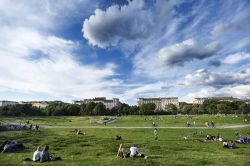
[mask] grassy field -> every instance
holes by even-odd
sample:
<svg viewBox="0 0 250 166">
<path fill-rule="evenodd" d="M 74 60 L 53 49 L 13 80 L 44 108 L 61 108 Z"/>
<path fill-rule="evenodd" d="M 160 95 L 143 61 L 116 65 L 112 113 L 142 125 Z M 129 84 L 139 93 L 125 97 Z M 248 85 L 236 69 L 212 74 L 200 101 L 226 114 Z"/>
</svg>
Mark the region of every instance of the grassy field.
<svg viewBox="0 0 250 166">
<path fill-rule="evenodd" d="M 221 116 L 217 115 L 211 115 L 187 116 L 183 115 L 176 118 L 173 116 L 130 116 L 114 117 L 110 117 L 116 120 L 116 122 L 106 125 L 111 126 L 139 126 L 143 127 L 148 126 L 148 127 L 152 126 L 152 121 L 156 122 L 159 127 L 165 127 L 169 126 L 184 127 L 186 126 L 186 122 L 189 121 L 192 125 L 195 120 L 195 126 L 200 127 L 204 127 L 204 123 L 207 121 L 209 122 L 214 121 L 217 126 L 227 125 L 231 125 L 250 124 L 250 117 L 245 115 L 237 115 L 237 117 L 234 115 Z M 74 116 L 60 117 L 56 117 L 40 117 L 20 118 L 0 118 L 4 121 L 11 123 L 21 123 L 23 124 L 29 119 L 31 123 L 36 124 L 51 126 L 66 126 L 64 125 L 71 126 L 105 126 L 95 122 L 105 117 L 101 116 L 85 116 L 87 117 L 81 116 Z M 244 119 L 247 119 L 247 122 L 243 122 Z"/>
<path fill-rule="evenodd" d="M 224 149 L 221 142 L 207 142 L 201 143 L 196 141 L 196 139 L 205 139 L 207 134 L 211 134 L 215 135 L 220 134 L 224 138 L 233 140 L 237 139 L 236 133 L 243 135 L 250 133 L 250 128 L 224 129 L 216 129 L 211 128 L 205 129 L 194 129 L 190 128 L 176 129 L 159 129 L 159 141 L 154 141 L 153 129 L 97 129 L 85 129 L 81 130 L 87 134 L 83 135 L 74 135 L 73 129 L 65 129 L 48 128 L 38 131 L 22 131 L 0 132 L 0 141 L 7 139 L 16 140 L 24 145 L 28 148 L 23 151 L 12 153 L 6 153 L 0 154 L 0 165 L 16 166 L 17 165 L 64 165 L 68 166 L 93 165 L 109 165 L 111 166 L 122 165 L 176 165 L 235 165 L 248 166 L 250 162 L 250 144 L 236 144 L 240 147 L 237 149 Z M 187 117 L 183 116 L 176 119 L 172 116 L 146 117 L 133 116 L 133 117 L 120 117 L 117 122 L 107 125 L 126 126 L 151 126 L 152 121 L 156 121 L 159 126 L 185 126 Z M 32 117 L 30 122 L 46 125 L 85 126 L 104 125 L 89 122 L 93 119 L 103 118 L 101 117 Z M 250 118 L 244 117 L 233 118 L 233 116 L 219 117 L 203 115 L 201 116 L 193 116 L 190 122 L 196 120 L 197 124 L 203 126 L 205 121 L 215 120 L 216 125 L 222 125 L 249 124 Z M 46 145 L 50 145 L 50 152 L 55 156 L 60 156 L 63 161 L 56 161 L 45 163 L 21 162 L 25 158 L 31 158 L 34 151 L 38 145 L 42 146 Z M 116 158 L 116 153 L 120 143 L 124 144 L 127 151 L 131 145 L 135 144 L 139 148 L 141 152 L 148 156 L 148 159 L 134 158 L 125 158 L 127 159 Z M 1 120 L 13 122 L 22 122 L 26 119 L 14 118 L 1 118 Z M 115 141 L 115 135 L 121 135 L 123 140 Z M 249 118 L 247 123 L 241 120 L 245 118 Z M 182 139 L 183 136 L 188 136 L 187 140 Z M 194 134 L 202 132 L 201 134 Z"/>
</svg>

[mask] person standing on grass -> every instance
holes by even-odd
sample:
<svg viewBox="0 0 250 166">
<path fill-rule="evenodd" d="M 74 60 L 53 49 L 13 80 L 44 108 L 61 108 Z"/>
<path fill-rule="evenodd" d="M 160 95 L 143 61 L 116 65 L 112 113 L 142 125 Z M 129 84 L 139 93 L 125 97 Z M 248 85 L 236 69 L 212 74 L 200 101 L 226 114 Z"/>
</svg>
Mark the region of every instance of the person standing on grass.
<svg viewBox="0 0 250 166">
<path fill-rule="evenodd" d="M 156 123 L 154 121 L 152 124 L 153 127 L 156 127 Z"/>
<path fill-rule="evenodd" d="M 156 127 L 154 130 L 154 139 L 155 141 L 158 140 L 158 131 Z"/>
</svg>

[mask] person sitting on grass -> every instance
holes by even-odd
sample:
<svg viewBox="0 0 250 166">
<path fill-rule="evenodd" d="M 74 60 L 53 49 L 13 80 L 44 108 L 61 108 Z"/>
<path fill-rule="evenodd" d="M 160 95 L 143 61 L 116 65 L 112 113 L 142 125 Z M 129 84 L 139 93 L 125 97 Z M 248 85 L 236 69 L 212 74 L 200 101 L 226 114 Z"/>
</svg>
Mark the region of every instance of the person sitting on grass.
<svg viewBox="0 0 250 166">
<path fill-rule="evenodd" d="M 235 141 L 229 141 L 229 147 L 230 149 L 234 149 L 238 148 L 236 145 Z"/>
<path fill-rule="evenodd" d="M 238 148 L 236 145 L 235 141 L 226 141 L 224 142 L 223 143 L 223 147 L 226 148 L 230 149 L 234 149 Z"/>
<path fill-rule="evenodd" d="M 77 130 L 76 133 L 76 135 L 82 135 L 83 133 L 79 130 Z"/>
<path fill-rule="evenodd" d="M 120 144 L 117 154 L 117 157 L 125 158 L 126 156 L 125 150 L 124 149 L 123 144 Z"/>
<path fill-rule="evenodd" d="M 49 147 L 50 146 L 46 145 L 43 150 L 41 154 L 40 162 L 44 162 L 51 161 L 51 158 L 49 152 Z"/>
<path fill-rule="evenodd" d="M 42 152 L 41 151 L 41 147 L 37 147 L 37 150 L 34 152 L 33 157 L 33 161 L 37 162 L 40 161 Z"/>
<path fill-rule="evenodd" d="M 224 141 L 223 144 L 223 148 L 229 148 L 228 142 L 226 141 Z"/>
<path fill-rule="evenodd" d="M 7 140 L 3 142 L 0 146 L 0 152 L 4 152 L 5 145 L 9 143 L 9 141 Z"/>
<path fill-rule="evenodd" d="M 205 125 L 205 127 L 209 127 L 209 124 L 206 120 Z"/>
</svg>

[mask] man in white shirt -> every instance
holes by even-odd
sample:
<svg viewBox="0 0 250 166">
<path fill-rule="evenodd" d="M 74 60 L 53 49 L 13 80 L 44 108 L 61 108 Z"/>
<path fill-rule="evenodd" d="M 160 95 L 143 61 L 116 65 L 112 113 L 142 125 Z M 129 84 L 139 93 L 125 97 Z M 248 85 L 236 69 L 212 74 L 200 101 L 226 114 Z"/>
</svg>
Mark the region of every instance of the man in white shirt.
<svg viewBox="0 0 250 166">
<path fill-rule="evenodd" d="M 130 157 L 136 157 L 137 154 L 139 154 L 139 150 L 136 146 L 132 146 L 130 149 Z"/>
</svg>

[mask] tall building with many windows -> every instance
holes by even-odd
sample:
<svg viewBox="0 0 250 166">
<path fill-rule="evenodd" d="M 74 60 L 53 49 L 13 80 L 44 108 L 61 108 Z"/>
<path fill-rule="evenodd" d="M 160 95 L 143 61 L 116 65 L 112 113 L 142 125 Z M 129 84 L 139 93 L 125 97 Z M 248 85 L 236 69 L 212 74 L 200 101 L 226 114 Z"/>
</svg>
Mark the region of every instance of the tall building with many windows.
<svg viewBox="0 0 250 166">
<path fill-rule="evenodd" d="M 156 110 L 165 110 L 166 105 L 173 104 L 178 108 L 179 108 L 179 104 L 178 97 L 169 97 L 167 98 L 139 98 L 138 103 L 139 107 L 140 106 L 143 104 L 150 103 L 154 103 L 156 106 Z"/>
<path fill-rule="evenodd" d="M 118 98 L 114 98 L 111 100 L 106 99 L 106 97 L 96 97 L 93 99 L 87 99 L 74 101 L 75 104 L 80 104 L 84 103 L 86 104 L 91 102 L 98 103 L 103 103 L 107 109 L 112 109 L 113 107 L 120 106 L 121 104 L 121 103 Z"/>
</svg>

